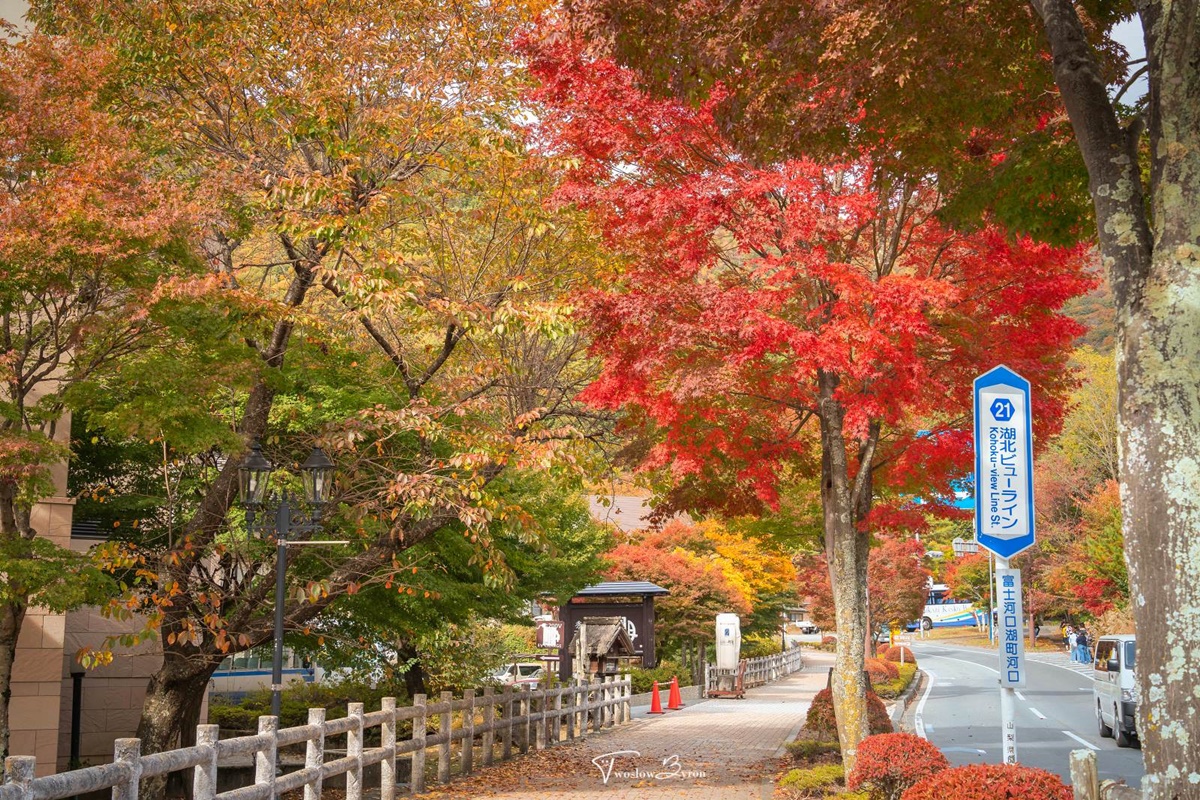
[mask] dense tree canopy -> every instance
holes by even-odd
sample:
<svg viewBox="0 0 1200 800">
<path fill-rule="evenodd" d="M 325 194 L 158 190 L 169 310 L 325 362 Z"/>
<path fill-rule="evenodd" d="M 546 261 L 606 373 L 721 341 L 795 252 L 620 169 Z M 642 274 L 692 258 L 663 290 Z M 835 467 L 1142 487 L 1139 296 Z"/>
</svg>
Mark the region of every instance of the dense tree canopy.
<svg viewBox="0 0 1200 800">
<path fill-rule="evenodd" d="M 588 282 L 599 259 L 592 236 L 571 213 L 544 210 L 552 165 L 527 153 L 507 125 L 521 82 L 513 67 L 512 38 L 538 8 L 524 3 L 468 5 L 294 2 L 234 4 L 113 0 L 105 2 L 34 4 L 38 27 L 102 49 L 114 66 L 103 98 L 155 158 L 145 162 L 177 179 L 210 213 L 194 242 L 208 273 L 163 313 L 165 332 L 159 348 L 129 360 L 89 397 L 91 423 L 112 440 L 130 437 L 159 444 L 169 508 L 148 518 L 144 535 L 105 548 L 112 569 L 138 578 L 115 608 L 142 612 L 162 641 L 165 663 L 152 679 L 139 733 L 148 752 L 170 747 L 192 727 L 207 677 L 228 651 L 256 646 L 271 635 L 272 542 L 248 537 L 235 506 L 237 468 L 249 442 L 258 439 L 279 470 L 279 486 L 295 486 L 295 467 L 317 439 L 338 464 L 336 507 L 325 520 L 349 546 L 304 548 L 288 569 L 287 626 L 301 630 L 338 598 L 403 569 L 407 550 L 436 535 L 462 538 L 469 564 L 503 582 L 512 573 L 495 536 L 537 539 L 542 533 L 524 507 L 493 485 L 504 471 L 574 469 L 570 444 L 592 433 L 603 418 L 572 403 L 589 374 L 580 339 L 566 318 L 565 289 Z"/>
<path fill-rule="evenodd" d="M 692 492 L 693 504 L 741 508 L 777 504 L 780 482 L 797 473 L 821 477 L 826 543 L 839 625 L 839 669 L 834 684 L 844 753 L 852 760 L 856 742 L 866 734 L 865 686 L 861 686 L 869 515 L 877 492 L 951 497 L 951 480 L 963 474 L 970 443 L 968 412 L 972 379 L 1001 359 L 1035 383 L 1038 433 L 1056 430 L 1069 381 L 1065 348 L 1081 329 L 1058 312 L 1065 300 L 1091 286 L 1080 248 L 1054 249 L 988 226 L 972 233 L 955 232 L 936 219 L 943 198 L 935 179 L 899 171 L 865 153 L 831 163 L 792 157 L 761 165 L 722 129 L 718 113 L 727 91 L 718 85 L 696 104 L 644 92 L 636 72 L 590 54 L 582 42 L 554 28 L 530 46 L 541 109 L 537 141 L 569 158 L 572 168 L 558 197 L 592 211 L 626 265 L 609 289 L 586 295 L 582 310 L 601 361 L 600 375 L 582 396 L 599 407 L 630 409 L 630 423 L 654 434 L 641 468 L 666 470 L 680 489 L 708 486 L 708 494 Z"/>
</svg>

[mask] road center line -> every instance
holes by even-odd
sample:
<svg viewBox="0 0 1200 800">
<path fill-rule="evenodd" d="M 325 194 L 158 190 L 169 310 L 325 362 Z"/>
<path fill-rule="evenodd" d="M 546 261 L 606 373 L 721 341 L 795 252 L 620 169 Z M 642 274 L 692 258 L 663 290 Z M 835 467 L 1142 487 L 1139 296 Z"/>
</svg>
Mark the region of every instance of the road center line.
<svg viewBox="0 0 1200 800">
<path fill-rule="evenodd" d="M 1062 731 L 1062 733 L 1067 736 L 1075 740 L 1089 749 L 1096 751 L 1100 750 L 1099 746 L 1094 745 L 1075 734 L 1069 731 Z"/>
<path fill-rule="evenodd" d="M 1036 709 L 1031 706 L 1030 705 L 1029 709 L 1032 713 L 1040 719 L 1045 720 L 1046 716 Z"/>
<path fill-rule="evenodd" d="M 936 680 L 936 674 L 926 668 L 924 671 L 928 678 L 928 683 L 919 702 L 914 715 L 914 728 L 917 735 L 924 739 L 928 739 L 923 720 L 923 710 Z"/>
</svg>

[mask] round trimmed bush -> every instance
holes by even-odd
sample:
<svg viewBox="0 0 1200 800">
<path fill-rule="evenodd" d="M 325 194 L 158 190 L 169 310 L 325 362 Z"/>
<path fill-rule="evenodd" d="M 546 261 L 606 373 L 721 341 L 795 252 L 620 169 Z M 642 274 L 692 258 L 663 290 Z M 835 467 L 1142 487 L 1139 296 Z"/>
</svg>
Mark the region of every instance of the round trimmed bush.
<svg viewBox="0 0 1200 800">
<path fill-rule="evenodd" d="M 899 671 L 897 665 L 891 662 L 876 658 L 869 658 L 865 660 L 865 667 L 872 684 L 880 684 L 899 678 Z"/>
<path fill-rule="evenodd" d="M 906 789 L 926 778 L 949 767 L 949 763 L 938 748 L 925 739 L 909 733 L 891 733 L 870 736 L 860 743 L 854 767 L 846 783 L 849 789 L 870 788 L 873 800 L 899 800 Z"/>
<path fill-rule="evenodd" d="M 879 656 L 882 659 L 889 662 L 893 662 L 916 663 L 915 657 L 909 648 L 901 645 L 885 647 L 880 651 Z"/>
<path fill-rule="evenodd" d="M 837 730 L 831 690 L 827 688 L 820 691 L 814 698 L 810 706 L 806 720 L 806 729 L 809 736 L 823 740 L 837 740 Z M 869 734 L 893 733 L 893 727 L 883 703 L 873 691 L 867 691 Z"/>
<path fill-rule="evenodd" d="M 922 780 L 903 793 L 902 800 L 1013 800 L 1072 800 L 1072 791 L 1056 775 L 1041 769 L 1016 765 L 968 765 L 944 770 Z"/>
</svg>

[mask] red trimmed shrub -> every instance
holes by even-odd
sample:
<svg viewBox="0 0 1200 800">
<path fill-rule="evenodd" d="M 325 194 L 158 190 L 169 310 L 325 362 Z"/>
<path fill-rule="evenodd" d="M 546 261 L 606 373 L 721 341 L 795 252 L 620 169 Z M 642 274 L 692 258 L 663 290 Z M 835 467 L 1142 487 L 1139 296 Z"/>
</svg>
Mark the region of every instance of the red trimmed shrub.
<svg viewBox="0 0 1200 800">
<path fill-rule="evenodd" d="M 813 738 L 832 741 L 837 740 L 837 730 L 831 690 L 827 688 L 820 691 L 814 698 L 810 706 L 806 720 L 806 729 Z M 868 691 L 867 698 L 869 730 L 871 734 L 891 733 L 893 729 L 892 723 L 882 702 L 874 692 Z"/>
<path fill-rule="evenodd" d="M 830 635 L 824 635 L 821 639 L 821 645 L 835 645 L 837 641 L 836 636 Z"/>
<path fill-rule="evenodd" d="M 902 800 L 1013 800 L 1072 800 L 1072 791 L 1056 775 L 1040 769 L 1015 765 L 970 765 L 947 769 L 924 779 L 903 793 Z"/>
<path fill-rule="evenodd" d="M 860 743 L 854 768 L 848 778 L 847 787 L 853 790 L 865 787 L 870 789 L 873 800 L 899 800 L 905 790 L 922 780 L 949 767 L 949 763 L 939 749 L 923 738 L 907 733 L 891 733 L 871 736 Z"/>
<path fill-rule="evenodd" d="M 902 646 L 889 646 L 881 650 L 879 654 L 879 658 L 891 662 L 900 662 L 902 652 L 903 654 L 903 662 L 916 664 L 916 660 L 912 652 L 908 647 Z"/>
<path fill-rule="evenodd" d="M 869 658 L 865 660 L 865 668 L 870 678 L 872 684 L 886 683 L 899 677 L 899 671 L 897 666 L 891 662 L 876 658 Z"/>
</svg>

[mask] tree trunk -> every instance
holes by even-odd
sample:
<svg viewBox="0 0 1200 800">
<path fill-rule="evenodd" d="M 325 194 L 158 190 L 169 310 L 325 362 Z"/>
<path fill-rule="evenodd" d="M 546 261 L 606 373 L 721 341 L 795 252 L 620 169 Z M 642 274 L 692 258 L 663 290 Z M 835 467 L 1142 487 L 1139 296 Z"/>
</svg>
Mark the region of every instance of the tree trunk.
<svg viewBox="0 0 1200 800">
<path fill-rule="evenodd" d="M 0 761 L 9 755 L 9 708 L 11 696 L 11 681 L 18 639 L 26 611 L 26 605 L 19 603 L 7 603 L 0 606 Z"/>
<path fill-rule="evenodd" d="M 142 752 L 146 754 L 166 751 L 194 742 L 195 729 L 209 681 L 221 658 L 209 655 L 188 655 L 178 652 L 177 647 L 164 646 L 164 664 L 150 677 L 137 735 L 142 741 Z M 161 800 L 166 794 L 167 784 L 166 775 L 142 780 L 140 796 L 144 800 Z"/>
<path fill-rule="evenodd" d="M 1200 328 L 1196 325 L 1200 298 L 1200 104 L 1200 5 L 1194 0 L 1167 3 L 1144 0 L 1136 4 L 1145 35 L 1149 84 L 1147 103 L 1153 233 L 1135 155 L 1142 131 L 1138 123 L 1122 129 L 1107 95 L 1106 82 L 1075 10 L 1069 0 L 1034 0 L 1053 53 L 1054 73 L 1085 161 L 1098 224 L 1100 250 L 1112 284 L 1117 307 L 1121 499 L 1125 547 L 1138 640 L 1138 727 L 1146 770 L 1141 784 L 1148 800 L 1198 797 L 1196 766 L 1200 760 L 1200 645 L 1195 633 L 1200 627 L 1200 456 Z"/>
<path fill-rule="evenodd" d="M 402 674 L 409 699 L 418 694 L 427 694 L 426 677 L 420 658 L 420 654 L 412 643 L 406 642 L 399 642 L 396 649 L 398 663 L 408 663 L 409 665 Z"/>
<path fill-rule="evenodd" d="M 867 533 L 858 531 L 854 492 L 851 486 L 844 437 L 844 409 L 834 396 L 838 378 L 823 372 L 820 377 L 821 397 L 819 410 L 822 446 L 822 497 L 826 554 L 830 572 L 837 632 L 836 658 L 832 686 L 832 694 L 844 766 L 848 773 L 853 767 L 858 745 L 869 733 L 864 667 L 867 626 L 867 563 L 869 540 Z"/>
</svg>

